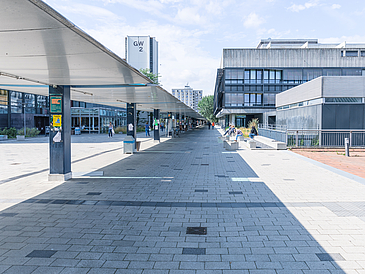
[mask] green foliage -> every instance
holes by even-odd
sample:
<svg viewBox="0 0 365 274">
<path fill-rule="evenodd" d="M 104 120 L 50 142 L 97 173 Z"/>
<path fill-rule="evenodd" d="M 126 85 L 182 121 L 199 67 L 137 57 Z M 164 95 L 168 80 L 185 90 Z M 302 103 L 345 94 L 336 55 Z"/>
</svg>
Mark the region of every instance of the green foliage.
<svg viewBox="0 0 365 274">
<path fill-rule="evenodd" d="M 125 126 L 123 127 L 119 126 L 115 128 L 114 127 L 114 131 L 117 135 L 117 133 L 121 133 L 126 134 L 127 132 L 127 127 Z"/>
<path fill-rule="evenodd" d="M 40 131 L 36 128 L 26 128 L 26 137 L 34 137 L 39 135 Z M 22 128 L 17 131 L 17 135 L 24 135 L 24 128 Z"/>
<path fill-rule="evenodd" d="M 200 102 L 198 104 L 198 110 L 200 114 L 211 122 L 217 122 L 217 120 L 213 113 L 214 111 L 214 96 L 212 95 L 208 95 L 210 96 L 204 96 Z"/>
<path fill-rule="evenodd" d="M 9 139 L 14 138 L 16 138 L 17 132 L 15 128 L 13 127 L 11 128 L 5 128 L 2 130 L 0 130 L 0 135 L 7 135 Z"/>
<path fill-rule="evenodd" d="M 252 120 L 248 122 L 248 128 L 252 128 L 253 125 L 256 129 L 257 131 L 258 129 L 259 119 L 257 118 L 256 118 L 252 119 Z"/>
<path fill-rule="evenodd" d="M 158 82 L 158 78 L 161 77 L 159 74 L 155 74 L 150 71 L 151 70 L 147 68 L 145 69 L 140 69 L 140 72 L 150 79 L 154 84 L 159 85 L 160 83 Z"/>
</svg>

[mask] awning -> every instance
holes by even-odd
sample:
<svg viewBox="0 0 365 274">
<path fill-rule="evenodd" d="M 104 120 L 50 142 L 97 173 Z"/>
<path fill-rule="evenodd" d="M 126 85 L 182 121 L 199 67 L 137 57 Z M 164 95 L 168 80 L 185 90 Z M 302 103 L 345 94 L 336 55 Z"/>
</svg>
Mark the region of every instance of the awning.
<svg viewBox="0 0 365 274">
<path fill-rule="evenodd" d="M 71 85 L 71 99 L 74 100 L 107 105 L 117 107 L 125 107 L 125 103 L 136 103 L 139 110 L 151 111 L 158 108 L 162 112 L 173 112 L 200 119 L 204 119 L 201 115 L 177 99 L 161 87 L 152 84 L 150 80 L 115 54 L 84 32 L 46 4 L 39 0 L 2 0 L 1 5 L 0 42 L 0 88 L 48 96 L 48 85 Z"/>
</svg>

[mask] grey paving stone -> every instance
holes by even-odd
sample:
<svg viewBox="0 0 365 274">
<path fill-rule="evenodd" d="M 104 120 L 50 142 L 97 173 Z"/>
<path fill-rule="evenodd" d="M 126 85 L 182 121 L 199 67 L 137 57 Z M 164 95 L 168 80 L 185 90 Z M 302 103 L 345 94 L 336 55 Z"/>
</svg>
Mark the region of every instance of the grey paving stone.
<svg viewBox="0 0 365 274">
<path fill-rule="evenodd" d="M 61 273 L 61 271 L 65 268 L 61 267 L 49 267 L 41 266 L 43 267 L 39 267 L 33 272 L 31 273 L 34 274 L 56 274 Z"/>
<path fill-rule="evenodd" d="M 26 274 L 31 273 L 38 267 L 34 266 L 18 266 L 14 265 L 12 266 L 3 272 L 5 274 L 20 274 L 18 273 Z"/>
</svg>

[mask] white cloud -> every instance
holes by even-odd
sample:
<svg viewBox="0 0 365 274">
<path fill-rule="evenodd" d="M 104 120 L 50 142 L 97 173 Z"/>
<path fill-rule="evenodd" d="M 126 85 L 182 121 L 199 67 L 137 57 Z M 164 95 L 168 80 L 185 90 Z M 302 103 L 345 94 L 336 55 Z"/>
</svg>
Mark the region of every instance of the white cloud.
<svg viewBox="0 0 365 274">
<path fill-rule="evenodd" d="M 246 17 L 243 25 L 247 28 L 257 28 L 266 21 L 264 19 L 259 17 L 255 12 L 251 13 Z"/>
<path fill-rule="evenodd" d="M 303 5 L 300 5 L 294 4 L 288 8 L 290 10 L 294 12 L 297 12 L 317 6 L 317 3 L 315 2 L 308 2 Z"/>
<path fill-rule="evenodd" d="M 341 7 L 342 6 L 338 4 L 334 4 L 330 7 L 333 9 L 340 9 Z"/>
</svg>

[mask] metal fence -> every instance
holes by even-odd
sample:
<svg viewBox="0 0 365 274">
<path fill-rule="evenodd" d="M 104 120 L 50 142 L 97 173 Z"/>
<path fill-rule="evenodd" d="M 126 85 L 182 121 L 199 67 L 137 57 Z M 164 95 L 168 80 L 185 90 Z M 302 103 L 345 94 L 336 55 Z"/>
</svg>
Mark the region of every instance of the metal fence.
<svg viewBox="0 0 365 274">
<path fill-rule="evenodd" d="M 365 148 L 365 130 L 307 130 L 303 129 L 299 130 L 289 130 L 280 128 L 280 129 L 265 126 L 260 126 L 259 130 L 259 134 L 262 136 L 286 143 L 287 147 L 316 147 L 339 148 L 345 146 L 345 138 L 349 138 L 350 147 L 357 148 Z"/>
</svg>

